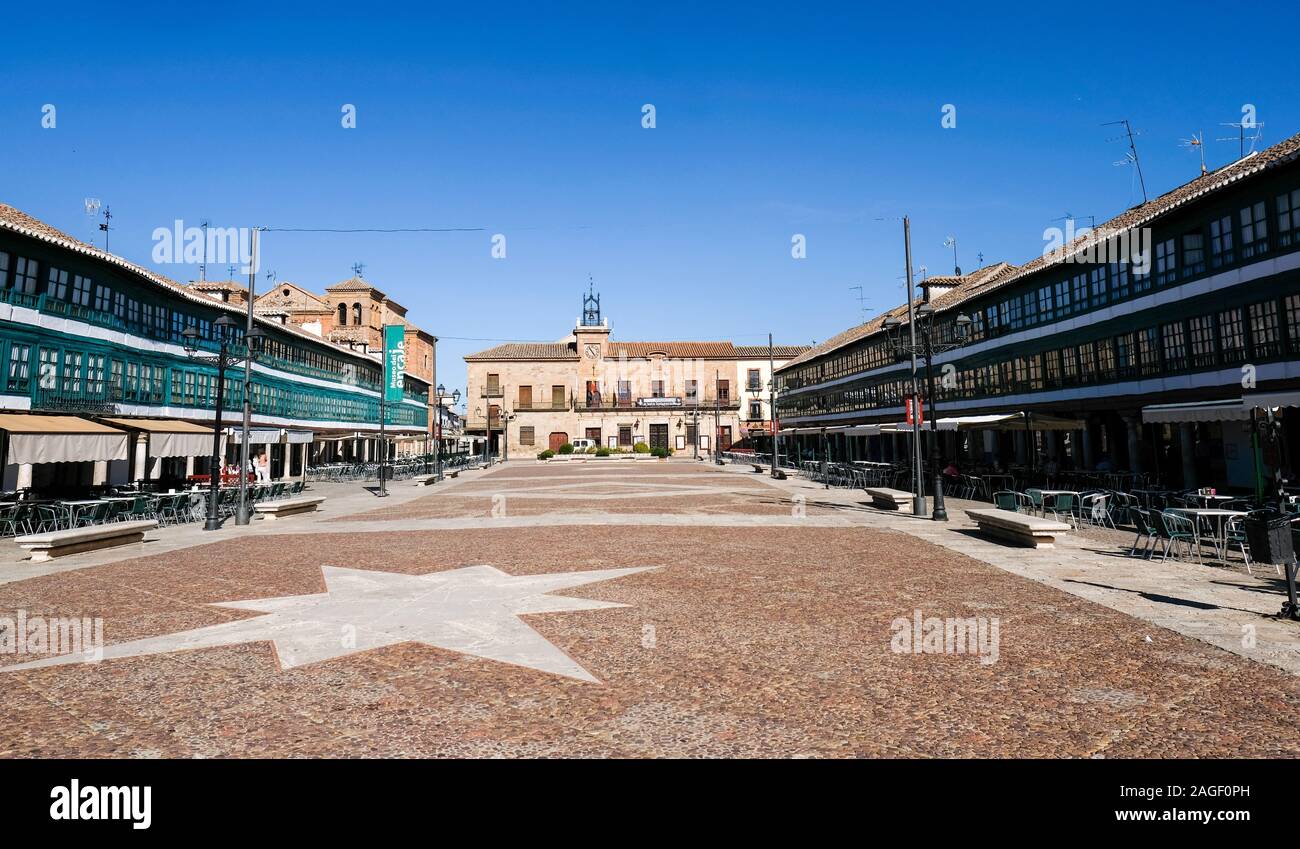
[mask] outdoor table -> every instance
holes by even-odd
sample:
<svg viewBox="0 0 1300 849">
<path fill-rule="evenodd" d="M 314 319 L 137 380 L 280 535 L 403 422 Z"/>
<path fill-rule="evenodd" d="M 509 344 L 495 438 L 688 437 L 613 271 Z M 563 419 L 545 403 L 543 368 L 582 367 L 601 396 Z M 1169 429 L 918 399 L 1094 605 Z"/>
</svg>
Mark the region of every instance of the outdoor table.
<svg viewBox="0 0 1300 849">
<path fill-rule="evenodd" d="M 1225 495 L 1214 495 L 1188 494 L 1183 496 L 1186 500 L 1200 503 L 1204 507 L 1209 507 L 1212 503 L 1229 501 L 1233 500 L 1233 496 Z"/>
<path fill-rule="evenodd" d="M 1216 553 L 1221 561 L 1226 561 L 1226 526 L 1229 518 L 1235 516 L 1246 516 L 1247 512 L 1215 508 L 1169 508 L 1168 512 L 1177 513 L 1195 517 L 1198 524 L 1198 533 L 1203 519 L 1210 520 L 1204 523 L 1210 530 L 1210 537 Z"/>
<path fill-rule="evenodd" d="M 82 510 L 102 503 L 103 499 L 92 499 L 88 500 L 62 501 L 56 502 L 69 508 L 70 523 L 71 527 L 76 527 L 81 515 Z"/>
</svg>

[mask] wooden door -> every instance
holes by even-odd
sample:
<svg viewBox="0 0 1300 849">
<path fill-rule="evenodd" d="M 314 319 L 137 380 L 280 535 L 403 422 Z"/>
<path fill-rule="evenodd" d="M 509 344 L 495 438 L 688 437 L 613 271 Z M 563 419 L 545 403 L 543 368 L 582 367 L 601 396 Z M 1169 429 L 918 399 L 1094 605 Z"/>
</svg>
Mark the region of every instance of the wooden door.
<svg viewBox="0 0 1300 849">
<path fill-rule="evenodd" d="M 718 450 L 723 451 L 730 449 L 732 441 L 731 426 L 723 426 L 719 427 L 718 442 Z"/>
<path fill-rule="evenodd" d="M 659 448 L 666 449 L 669 447 L 668 442 L 668 424 L 651 424 L 649 432 L 650 443 L 649 444 L 651 449 Z"/>
<path fill-rule="evenodd" d="M 520 386 L 518 390 L 519 394 L 518 399 L 517 409 L 530 409 L 532 406 L 532 386 Z"/>
<path fill-rule="evenodd" d="M 561 446 L 569 441 L 568 434 L 564 432 L 552 432 L 549 437 L 549 449 L 558 452 Z"/>
</svg>

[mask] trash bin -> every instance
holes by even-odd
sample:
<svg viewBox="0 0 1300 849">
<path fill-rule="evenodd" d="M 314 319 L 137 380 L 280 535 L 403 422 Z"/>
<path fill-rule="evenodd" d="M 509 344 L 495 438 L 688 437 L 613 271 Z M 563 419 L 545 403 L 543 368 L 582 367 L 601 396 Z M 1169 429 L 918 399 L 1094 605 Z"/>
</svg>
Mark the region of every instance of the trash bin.
<svg viewBox="0 0 1300 849">
<path fill-rule="evenodd" d="M 1250 549 L 1251 559 L 1260 563 L 1290 565 L 1293 561 L 1295 551 L 1289 516 L 1271 508 L 1249 512 L 1243 523 Z"/>
</svg>

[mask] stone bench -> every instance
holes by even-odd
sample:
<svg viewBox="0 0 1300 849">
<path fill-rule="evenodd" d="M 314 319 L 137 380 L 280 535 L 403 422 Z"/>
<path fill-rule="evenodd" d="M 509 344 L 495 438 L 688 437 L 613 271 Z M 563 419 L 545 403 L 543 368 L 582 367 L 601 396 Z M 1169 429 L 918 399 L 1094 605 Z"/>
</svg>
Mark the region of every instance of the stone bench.
<svg viewBox="0 0 1300 849">
<path fill-rule="evenodd" d="M 872 500 L 873 506 L 885 510 L 900 510 L 905 508 L 910 509 L 915 495 L 910 492 L 886 488 L 869 488 L 864 491 Z"/>
<path fill-rule="evenodd" d="M 966 509 L 967 516 L 976 523 L 980 531 L 999 540 L 1024 547 L 1039 548 L 1054 548 L 1056 535 L 1070 530 L 1070 524 L 996 508 Z"/>
<path fill-rule="evenodd" d="M 32 562 L 44 562 L 58 557 L 135 543 L 143 541 L 146 531 L 157 528 L 159 523 L 154 520 L 136 520 L 103 524 L 65 530 L 51 531 L 15 537 L 15 543 L 30 552 Z"/>
<path fill-rule="evenodd" d="M 316 511 L 319 505 L 324 502 L 325 497 L 298 497 L 257 503 L 252 506 L 255 512 L 272 521 L 294 515 Z"/>
</svg>

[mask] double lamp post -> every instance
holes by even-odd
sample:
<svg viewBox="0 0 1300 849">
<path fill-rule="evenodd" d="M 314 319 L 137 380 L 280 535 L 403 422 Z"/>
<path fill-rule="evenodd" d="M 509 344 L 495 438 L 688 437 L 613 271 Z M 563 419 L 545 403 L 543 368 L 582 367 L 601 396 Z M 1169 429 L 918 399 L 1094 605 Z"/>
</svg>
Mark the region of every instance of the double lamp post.
<svg viewBox="0 0 1300 849">
<path fill-rule="evenodd" d="M 222 315 L 212 322 L 210 341 L 216 345 L 216 352 L 209 354 L 200 353 L 203 338 L 197 327 L 191 325 L 182 332 L 184 350 L 192 360 L 214 366 L 217 370 L 213 446 L 210 464 L 210 478 L 204 531 L 220 530 L 221 525 L 219 498 L 224 466 L 221 448 L 225 377 L 228 367 L 242 364 L 249 365 L 263 352 L 266 334 L 255 326 L 243 334 L 242 344 L 236 344 L 239 322 L 227 315 Z M 239 478 L 241 523 L 246 523 L 247 496 L 248 436 L 246 427 L 243 433 L 242 457 Z M 242 397 L 247 405 L 250 386 L 246 379 Z"/>
<path fill-rule="evenodd" d="M 972 320 L 965 314 L 956 315 L 953 325 L 953 338 L 949 340 L 937 339 L 933 305 L 927 302 L 920 304 L 914 311 L 909 300 L 908 314 L 914 314 L 909 323 L 908 339 L 903 338 L 900 319 L 894 316 L 886 318 L 883 325 L 889 350 L 898 361 L 911 358 L 914 413 L 913 433 L 917 443 L 917 449 L 914 453 L 914 480 L 917 490 L 914 502 L 914 514 L 924 515 L 924 492 L 919 443 L 921 435 L 921 399 L 916 391 L 917 383 L 917 357 L 923 358 L 925 363 L 926 391 L 930 406 L 931 436 L 929 443 L 929 459 L 933 483 L 933 521 L 947 521 L 948 517 L 944 503 L 939 451 L 938 417 L 935 406 L 936 397 L 932 363 L 934 356 L 961 346 L 968 340 Z"/>
</svg>

